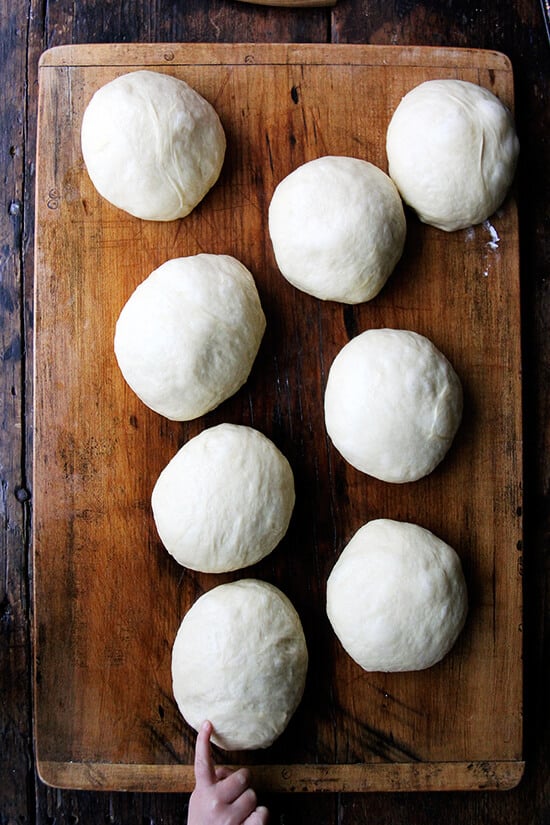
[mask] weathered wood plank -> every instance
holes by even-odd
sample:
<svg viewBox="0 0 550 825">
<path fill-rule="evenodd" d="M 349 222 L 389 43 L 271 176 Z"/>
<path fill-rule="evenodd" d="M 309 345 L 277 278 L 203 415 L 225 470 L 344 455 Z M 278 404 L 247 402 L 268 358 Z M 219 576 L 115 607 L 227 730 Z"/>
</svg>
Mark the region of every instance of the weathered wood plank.
<svg viewBox="0 0 550 825">
<path fill-rule="evenodd" d="M 336 0 L 238 0 L 241 2 L 247 2 L 259 5 L 267 5 L 280 7 L 299 8 L 314 7 L 331 6 L 335 4 Z"/>
<path fill-rule="evenodd" d="M 30 496 L 25 471 L 25 454 L 26 450 L 24 412 L 26 388 L 25 377 L 23 311 L 25 123 L 26 114 L 25 91 L 26 40 L 17 36 L 19 24 L 18 7 L 3 10 L 0 22 L 0 69 L 2 80 L 0 91 L 0 161 L 2 172 L 2 208 L 0 214 L 0 592 L 0 822 L 27 822 L 32 814 L 32 756 L 29 670 L 30 666 L 28 552 L 29 500 Z"/>
<path fill-rule="evenodd" d="M 46 48 L 69 43 L 198 42 L 326 42 L 329 30 L 330 9 L 288 9 L 237 3 L 232 0 L 188 0 L 184 3 L 173 0 L 157 0 L 153 10 L 148 0 L 120 0 L 96 6 L 85 3 L 74 4 L 68 0 L 48 4 L 46 22 Z M 37 20 L 43 16 L 42 5 L 34 0 Z"/>
</svg>

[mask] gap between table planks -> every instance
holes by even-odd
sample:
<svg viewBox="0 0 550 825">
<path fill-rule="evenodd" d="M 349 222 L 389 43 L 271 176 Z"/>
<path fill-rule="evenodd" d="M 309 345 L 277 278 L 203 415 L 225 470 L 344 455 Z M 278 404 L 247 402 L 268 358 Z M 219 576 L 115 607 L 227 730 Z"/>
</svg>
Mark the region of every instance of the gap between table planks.
<svg viewBox="0 0 550 825">
<path fill-rule="evenodd" d="M 379 297 L 356 308 L 320 302 L 290 287 L 278 273 L 266 231 L 266 210 L 275 184 L 297 164 L 322 154 L 354 154 L 386 168 L 384 136 L 391 113 L 406 90 L 429 77 L 459 77 L 486 85 L 513 108 L 513 77 L 509 61 L 499 53 L 466 49 L 323 45 L 189 44 L 64 46 L 46 52 L 41 59 L 36 196 L 34 467 L 35 708 L 38 769 L 46 783 L 68 787 L 167 791 L 191 789 L 194 734 L 181 720 L 170 691 L 170 646 L 182 615 L 199 594 L 221 582 L 245 576 L 261 577 L 281 587 L 300 611 L 310 650 L 310 668 L 304 700 L 283 736 L 265 753 L 218 754 L 221 761 L 250 765 L 259 788 L 270 790 L 433 790 L 513 787 L 522 775 L 521 562 L 521 373 L 517 213 L 512 196 L 488 225 L 450 235 L 422 225 L 409 213 L 407 246 L 401 263 Z M 254 273 L 268 320 L 266 336 L 246 387 L 212 413 L 187 425 L 168 422 L 143 407 L 124 384 L 112 355 L 112 334 L 118 313 L 134 287 L 165 259 L 200 251 L 231 252 Z M 464 564 L 471 599 L 469 622 L 450 656 L 429 671 L 404 674 L 365 674 L 339 647 L 324 615 L 325 578 L 346 542 L 364 521 L 377 516 L 417 521 L 455 546 Z M 448 355 L 464 383 L 465 421 L 447 458 L 430 477 L 410 485 L 387 485 L 356 472 L 339 457 L 325 437 L 321 398 L 330 362 L 346 340 L 369 326 L 399 326 L 425 333 Z M 138 221 L 101 200 L 86 175 L 79 147 L 80 120 L 92 92 L 117 74 L 147 65 L 185 79 L 216 106 L 228 135 L 228 153 L 220 181 L 186 220 L 165 224 Z M 274 440 L 290 460 L 296 475 L 297 505 L 288 535 L 269 558 L 244 572 L 215 577 L 183 571 L 167 556 L 156 536 L 149 508 L 150 491 L 161 468 L 189 436 L 223 420 L 255 426 Z"/>
</svg>

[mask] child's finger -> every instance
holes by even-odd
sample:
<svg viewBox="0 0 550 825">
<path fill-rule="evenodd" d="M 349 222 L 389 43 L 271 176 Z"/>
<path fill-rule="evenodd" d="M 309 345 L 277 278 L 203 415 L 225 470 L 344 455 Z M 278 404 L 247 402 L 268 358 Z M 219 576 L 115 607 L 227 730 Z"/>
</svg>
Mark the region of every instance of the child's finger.
<svg viewBox="0 0 550 825">
<path fill-rule="evenodd" d="M 235 769 L 233 769 L 227 766 L 223 765 L 217 766 L 216 764 L 215 769 L 215 775 L 217 780 L 220 781 L 224 779 L 233 774 Z"/>
<path fill-rule="evenodd" d="M 257 799 L 256 794 L 253 789 L 249 787 L 232 803 L 231 808 L 232 815 L 235 816 L 235 821 L 241 823 L 246 822 L 248 817 L 256 810 L 257 804 Z"/>
<path fill-rule="evenodd" d="M 263 806 L 258 806 L 244 821 L 241 825 L 267 825 L 269 817 L 268 809 Z"/>
<path fill-rule="evenodd" d="M 196 743 L 194 764 L 195 778 L 197 786 L 201 785 L 212 784 L 216 782 L 216 775 L 210 747 L 210 738 L 212 731 L 212 724 L 208 721 L 204 721 L 199 730 Z"/>
<path fill-rule="evenodd" d="M 250 776 L 249 772 L 245 767 L 233 772 L 220 782 L 218 783 L 217 790 L 218 799 L 225 804 L 231 804 L 241 796 L 247 789 L 250 783 Z"/>
</svg>

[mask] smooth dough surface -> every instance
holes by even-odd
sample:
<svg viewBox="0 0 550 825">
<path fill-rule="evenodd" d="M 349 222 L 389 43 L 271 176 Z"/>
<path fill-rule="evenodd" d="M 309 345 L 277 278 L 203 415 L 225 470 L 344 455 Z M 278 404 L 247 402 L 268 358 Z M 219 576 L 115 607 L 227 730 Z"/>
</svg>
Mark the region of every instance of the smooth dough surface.
<svg viewBox="0 0 550 825">
<path fill-rule="evenodd" d="M 197 731 L 206 718 L 212 722 L 214 730 L 212 738 L 215 744 L 227 750 L 267 748 L 283 732 L 302 698 L 308 665 L 307 647 L 299 616 L 288 598 L 276 587 L 255 579 L 246 579 L 217 586 L 200 597 L 184 617 L 173 645 L 172 660 L 173 692 L 180 711 L 187 722 Z"/>
<path fill-rule="evenodd" d="M 218 179 L 225 155 L 226 139 L 219 117 L 210 103 L 183 81 L 159 72 L 140 70 L 120 76 L 97 90 L 85 110 L 81 132 L 82 152 L 89 176 L 99 193 L 112 204 L 139 218 L 158 221 L 168 221 L 183 217 L 194 208 Z"/>
<path fill-rule="evenodd" d="M 247 379 L 264 333 L 266 323 L 253 277 L 244 265 L 231 256 L 202 253 L 198 255 L 169 260 L 151 273 L 136 289 L 122 309 L 116 325 L 114 348 L 118 363 L 125 380 L 144 403 L 157 412 L 172 420 L 191 420 L 204 414 L 235 393 Z"/>
<path fill-rule="evenodd" d="M 383 171 L 369 162 L 352 157 L 325 156 L 308 162 L 297 168 L 278 184 L 269 206 L 269 230 L 278 267 L 285 278 L 297 288 L 318 298 L 352 304 L 370 300 L 382 289 L 402 254 L 406 232 L 406 223 L 401 199 L 393 183 Z"/>
<path fill-rule="evenodd" d="M 404 199 L 417 213 L 421 221 L 447 231 L 453 231 L 483 222 L 496 211 L 503 201 L 513 180 L 519 149 L 519 145 L 511 113 L 494 94 L 479 85 L 460 80 L 443 79 L 424 82 L 407 93 L 396 108 L 388 127 L 386 144 L 390 175 Z"/>
<path fill-rule="evenodd" d="M 462 412 L 462 391 L 460 382 L 450 363 L 429 339 L 413 331 L 390 329 L 369 329 L 352 339 L 340 350 L 330 369 L 325 392 L 325 420 L 327 431 L 334 445 L 344 458 L 357 469 L 383 481 L 399 483 L 414 481 L 430 473 L 447 453 L 460 423 Z"/>
<path fill-rule="evenodd" d="M 157 529 L 163 544 L 179 563 L 191 569 L 213 573 L 232 571 L 255 563 L 266 556 L 276 547 L 287 531 L 295 500 L 293 473 L 287 460 L 269 438 L 247 426 L 223 423 L 205 430 L 187 442 L 178 452 L 160 474 L 152 493 L 152 508 Z"/>
<path fill-rule="evenodd" d="M 360 528 L 345 548 L 330 574 L 327 584 L 327 614 L 334 630 L 347 653 L 364 669 L 370 671 L 405 671 L 425 669 L 440 661 L 453 646 L 464 624 L 468 608 L 467 590 L 459 557 L 451 547 L 426 529 L 414 524 L 379 518 Z"/>
</svg>

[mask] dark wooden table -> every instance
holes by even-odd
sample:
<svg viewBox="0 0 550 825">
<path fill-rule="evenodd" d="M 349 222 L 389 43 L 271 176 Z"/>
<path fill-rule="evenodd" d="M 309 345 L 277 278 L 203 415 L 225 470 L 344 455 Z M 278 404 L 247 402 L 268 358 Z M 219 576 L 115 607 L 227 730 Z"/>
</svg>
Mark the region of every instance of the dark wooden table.
<svg viewBox="0 0 550 825">
<path fill-rule="evenodd" d="M 516 88 L 516 115 L 522 150 L 517 186 L 520 218 L 523 318 L 525 457 L 524 501 L 525 585 L 525 777 L 515 790 L 506 792 L 411 794 L 286 795 L 267 799 L 274 823 L 425 825 L 445 821 L 451 825 L 548 825 L 550 821 L 550 626 L 549 595 L 550 471 L 548 415 L 550 408 L 550 333 L 548 170 L 550 166 L 550 48 L 538 0 L 480 3 L 473 0 L 340 0 L 334 9 L 287 10 L 238 3 L 233 0 L 179 0 L 85 2 L 81 0 L 1 0 L 1 117 L 3 205 L 0 215 L 0 378 L 0 510 L 1 514 L 0 619 L 0 825 L 102 825 L 154 825 L 185 822 L 186 796 L 60 791 L 45 787 L 37 778 L 33 752 L 32 683 L 32 550 L 29 537 L 32 518 L 31 452 L 32 438 L 33 222 L 38 57 L 44 49 L 60 44 L 94 42 L 343 42 L 488 48 L 503 51 L 513 60 Z"/>
</svg>

